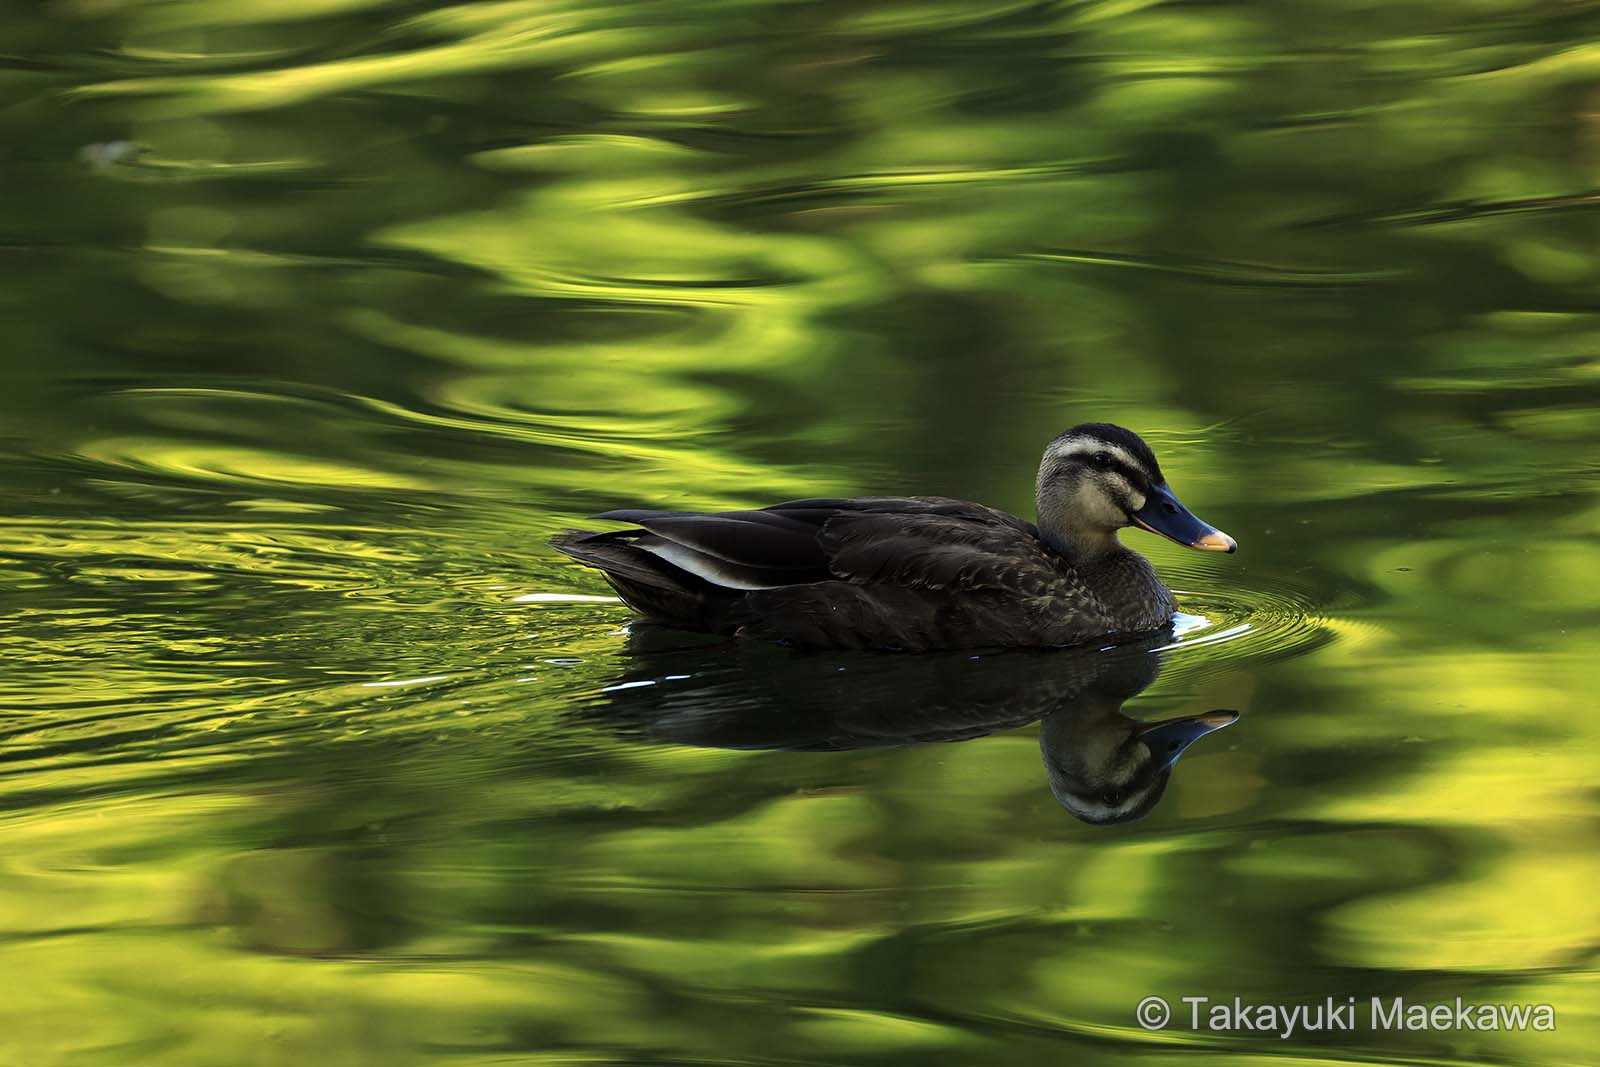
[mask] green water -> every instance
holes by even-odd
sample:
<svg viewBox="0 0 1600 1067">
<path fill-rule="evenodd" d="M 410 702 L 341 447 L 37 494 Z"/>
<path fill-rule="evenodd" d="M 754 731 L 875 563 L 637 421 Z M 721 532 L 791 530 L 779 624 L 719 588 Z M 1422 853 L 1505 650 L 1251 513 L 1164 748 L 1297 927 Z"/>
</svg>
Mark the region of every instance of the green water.
<svg viewBox="0 0 1600 1067">
<path fill-rule="evenodd" d="M 1589 4 L 1277 2 L 859 3 L 500 0 L 451 6 L 362 0 L 55 0 L 6 9 L 0 54 L 0 1000 L 0 1065 L 169 1065 L 1322 1063 L 1593 1064 L 1600 1033 L 1595 687 L 1600 555 L 1600 12 Z M 1100 713 L 1146 720 L 1232 708 L 1240 720 L 1189 750 L 1148 818 L 1099 828 L 1061 810 L 1040 761 L 1072 726 L 1085 683 L 1068 658 L 818 657 L 700 642 L 652 644 L 597 576 L 544 548 L 547 536 L 611 506 L 739 507 L 810 495 L 939 492 L 1031 514 L 1033 464 L 1054 432 L 1092 418 L 1143 431 L 1184 501 L 1241 542 L 1238 556 L 1197 555 L 1129 531 L 1179 593 L 1188 629 Z M 1144 996 L 1362 1005 L 1354 1030 L 1275 1034 L 1137 1025 Z M 1551 1004 L 1555 1032 L 1382 1031 L 1366 1026 L 1368 998 Z"/>
</svg>

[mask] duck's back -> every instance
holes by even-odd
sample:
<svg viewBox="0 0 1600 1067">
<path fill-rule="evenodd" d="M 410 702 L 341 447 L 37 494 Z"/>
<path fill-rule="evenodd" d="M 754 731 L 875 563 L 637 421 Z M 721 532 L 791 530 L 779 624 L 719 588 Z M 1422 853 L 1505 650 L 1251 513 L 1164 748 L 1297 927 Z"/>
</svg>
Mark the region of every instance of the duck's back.
<svg viewBox="0 0 1600 1067">
<path fill-rule="evenodd" d="M 1033 525 L 1012 515 L 969 502 L 929 497 L 798 500 L 755 511 L 696 513 L 624 510 L 596 517 L 634 523 L 638 528 L 607 533 L 571 532 L 551 541 L 560 550 L 601 569 L 627 603 L 648 616 L 683 628 L 766 637 L 811 646 L 918 650 L 988 646 L 1037 646 L 1071 644 L 1129 627 L 1096 593 L 1092 578 L 1041 541 Z"/>
</svg>

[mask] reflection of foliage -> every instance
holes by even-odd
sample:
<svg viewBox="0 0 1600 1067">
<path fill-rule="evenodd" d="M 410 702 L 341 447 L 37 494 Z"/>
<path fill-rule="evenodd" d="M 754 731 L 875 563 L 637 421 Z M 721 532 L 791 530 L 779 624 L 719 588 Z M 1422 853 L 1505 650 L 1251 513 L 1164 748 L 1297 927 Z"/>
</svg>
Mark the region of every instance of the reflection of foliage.
<svg viewBox="0 0 1600 1067">
<path fill-rule="evenodd" d="M 1411 1034 L 1404 1053 L 1548 1063 L 1588 1056 L 1596 1029 L 1582 971 L 1596 938 L 1590 777 L 1597 389 L 1596 11 L 1578 4 L 1073 3 L 490 2 L 403 11 L 375 0 L 111 2 L 58 3 L 12 30 L 6 97 L 0 340 L 14 356 L 1 402 L 12 520 L 0 528 L 9 675 L 0 685 L 6 816 L 0 918 L 16 939 L 0 999 L 8 1061 L 55 1061 L 66 1033 L 118 1061 L 257 1062 L 273 1043 L 332 1064 L 568 1048 L 618 1059 L 755 1059 L 776 1044 L 837 1061 L 1030 1062 L 1137 1037 L 1128 1014 L 1143 993 L 1506 995 L 1558 1004 L 1558 1035 L 1482 1037 L 1469 1053 Z M 810 492 L 940 490 L 1026 510 L 1037 447 L 1080 416 L 1149 429 L 1180 492 L 1244 541 L 1237 569 L 1151 552 L 1209 604 L 1293 589 L 1339 620 L 1341 640 L 1301 660 L 1194 676 L 1255 710 L 1227 752 L 1198 752 L 1159 821 L 1100 836 L 1067 823 L 1041 788 L 1031 739 L 832 758 L 644 749 L 551 722 L 622 675 L 614 608 L 510 605 L 516 591 L 600 588 L 537 553 L 543 535 L 604 503 L 730 505 Z M 78 149 L 126 140 L 145 149 L 89 168 Z M 1187 690 L 1177 674 L 1154 689 L 1157 704 Z"/>
</svg>

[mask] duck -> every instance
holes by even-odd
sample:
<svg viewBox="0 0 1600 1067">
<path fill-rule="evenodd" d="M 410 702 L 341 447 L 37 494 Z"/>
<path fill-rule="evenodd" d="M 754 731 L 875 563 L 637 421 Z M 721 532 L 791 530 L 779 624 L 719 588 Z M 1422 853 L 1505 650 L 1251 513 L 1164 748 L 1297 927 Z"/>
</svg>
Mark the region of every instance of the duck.
<svg viewBox="0 0 1600 1067">
<path fill-rule="evenodd" d="M 780 750 L 821 754 L 968 742 L 1021 729 L 1036 721 L 1046 784 L 1062 810 L 1095 827 L 1130 822 L 1147 816 L 1161 801 L 1180 757 L 1198 740 L 1240 719 L 1237 710 L 1219 709 L 1150 721 L 1137 718 L 1124 708 L 1158 678 L 1164 649 L 1175 638 L 1171 628 L 1109 649 L 1003 650 L 976 655 L 958 652 L 911 657 L 848 653 L 823 658 L 788 654 L 779 645 L 744 641 L 732 657 L 697 635 L 647 625 L 630 628 L 623 677 L 605 689 L 604 702 L 576 706 L 567 713 L 573 726 L 606 728 L 638 743 L 745 751 Z"/>
<path fill-rule="evenodd" d="M 1196 517 L 1170 488 L 1152 449 L 1134 431 L 1109 423 L 1081 423 L 1058 434 L 1045 448 L 1035 478 L 1036 520 L 1032 522 L 983 504 L 936 496 L 795 499 L 758 509 L 715 512 L 619 509 L 592 518 L 630 524 L 614 531 L 568 530 L 550 539 L 551 547 L 601 572 L 624 603 L 647 619 L 681 629 L 814 648 L 915 652 L 993 647 L 1044 648 L 1129 639 L 1170 625 L 1176 600 L 1146 558 L 1119 542 L 1118 530 L 1137 527 L 1196 550 L 1233 553 L 1235 539 Z"/>
</svg>

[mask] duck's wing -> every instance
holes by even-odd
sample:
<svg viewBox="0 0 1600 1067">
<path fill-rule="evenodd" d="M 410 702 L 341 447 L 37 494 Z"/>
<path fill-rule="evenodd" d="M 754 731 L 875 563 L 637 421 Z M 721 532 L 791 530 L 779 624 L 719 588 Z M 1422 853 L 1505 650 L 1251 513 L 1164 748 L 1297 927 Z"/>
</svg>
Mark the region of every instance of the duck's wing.
<svg viewBox="0 0 1600 1067">
<path fill-rule="evenodd" d="M 634 529 L 601 534 L 574 532 L 552 542 L 560 549 L 605 571 L 626 601 L 650 615 L 695 629 L 738 629 L 804 644 L 917 649 L 990 645 L 1063 643 L 1074 634 L 1054 635 L 1064 608 L 1089 631 L 1100 624 L 1101 606 L 1072 569 L 1041 542 L 1033 525 L 1012 515 L 968 502 L 928 496 L 801 499 L 754 511 L 712 513 L 618 510 L 595 517 L 634 524 Z"/>
<path fill-rule="evenodd" d="M 832 576 L 855 583 L 958 592 L 992 591 L 1017 596 L 1040 596 L 1062 573 L 1059 559 L 1042 544 L 1033 525 L 1013 515 L 970 502 L 920 496 L 916 498 L 871 498 L 842 501 L 821 524 L 818 537 Z M 803 513 L 813 511 L 817 501 L 803 501 L 773 509 L 783 513 L 790 509 Z"/>
<path fill-rule="evenodd" d="M 970 503 L 936 498 L 878 498 L 858 501 L 798 502 L 775 509 L 811 510 L 820 504 L 834 504 L 818 535 L 833 581 L 757 591 L 748 594 L 749 631 L 807 645 L 915 650 L 993 646 L 1065 645 L 1105 631 L 1109 623 L 1104 606 L 1072 567 L 1042 543 L 1033 525 L 1003 512 Z"/>
<path fill-rule="evenodd" d="M 651 566 L 663 565 L 723 591 L 746 591 L 828 580 L 832 575 L 819 536 L 821 525 L 770 510 L 697 513 L 628 509 L 605 512 L 594 518 L 632 523 L 639 529 L 598 536 L 624 543 L 633 551 L 651 557 Z"/>
<path fill-rule="evenodd" d="M 718 587 L 731 590 L 771 589 L 831 580 L 950 590 L 992 589 L 1034 593 L 1056 568 L 1031 524 L 1003 512 L 967 502 L 940 498 L 873 497 L 869 498 L 818 498 L 788 502 L 760 510 L 713 513 L 694 513 L 628 509 L 603 513 L 595 518 L 632 523 L 643 531 L 622 532 L 635 548 Z"/>
</svg>

